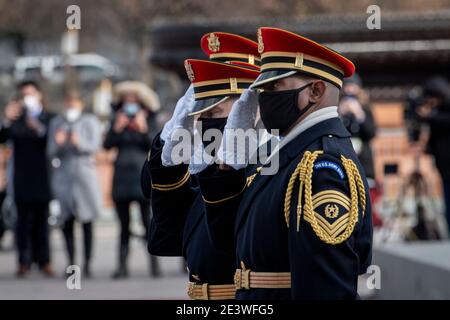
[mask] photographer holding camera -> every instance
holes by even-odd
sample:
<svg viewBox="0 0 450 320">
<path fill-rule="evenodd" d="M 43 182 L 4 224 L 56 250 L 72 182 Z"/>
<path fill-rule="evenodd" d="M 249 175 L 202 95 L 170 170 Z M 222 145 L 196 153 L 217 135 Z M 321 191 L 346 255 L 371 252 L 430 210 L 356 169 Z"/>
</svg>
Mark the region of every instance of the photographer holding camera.
<svg viewBox="0 0 450 320">
<path fill-rule="evenodd" d="M 368 105 L 369 99 L 362 86 L 362 81 L 359 75 L 355 73 L 352 77 L 344 80 L 341 97 L 338 108 L 339 115 L 345 126 L 352 136 L 351 139 L 353 146 L 363 167 L 370 186 L 373 187 L 374 185 L 375 174 L 373 156 L 370 144 L 371 140 L 375 137 L 376 131 L 376 127 L 372 113 Z"/>
<path fill-rule="evenodd" d="M 11 141 L 13 148 L 13 185 L 14 201 L 17 209 L 16 242 L 18 253 L 18 263 L 17 276 L 22 277 L 27 274 L 33 262 L 37 262 L 43 273 L 48 276 L 53 276 L 53 271 L 50 264 L 48 217 L 48 206 L 51 196 L 46 152 L 48 125 L 53 115 L 46 111 L 42 93 L 37 83 L 29 81 L 18 84 L 18 96 L 5 107 L 0 134 L 2 142 Z"/>
<path fill-rule="evenodd" d="M 344 79 L 341 96 L 338 107 L 338 111 L 341 119 L 345 127 L 351 134 L 351 141 L 355 151 L 364 169 L 369 186 L 370 194 L 373 204 L 379 194 L 379 190 L 375 180 L 375 172 L 373 154 L 371 147 L 371 140 L 376 136 L 376 126 L 372 112 L 369 105 L 370 103 L 368 94 L 364 90 L 361 77 L 356 73 L 352 77 Z M 372 217 L 374 226 L 380 226 L 382 222 L 375 208 L 372 208 Z"/>
<path fill-rule="evenodd" d="M 149 87 L 142 83 L 134 81 L 126 81 L 116 85 L 117 102 L 113 107 L 115 113 L 104 143 L 106 149 L 117 148 L 117 155 L 114 165 L 114 171 L 112 191 L 112 196 L 120 223 L 119 263 L 117 269 L 112 275 L 114 279 L 124 278 L 128 276 L 127 260 L 129 248 L 130 229 L 130 206 L 132 202 L 137 202 L 139 206 L 146 239 L 150 220 L 150 204 L 142 195 L 140 187 L 140 176 L 141 168 L 152 142 L 152 133 L 156 130 L 154 122 L 155 113 L 159 108 L 159 101 L 157 96 Z M 160 271 L 155 257 L 150 256 L 151 276 L 157 276 Z"/>
<path fill-rule="evenodd" d="M 444 190 L 444 199 L 446 207 L 446 217 L 449 230 L 450 230 L 450 151 L 449 147 L 450 135 L 450 87 L 448 82 L 444 77 L 437 76 L 426 79 L 422 86 L 422 104 L 415 109 L 418 116 L 419 121 L 428 125 L 430 130 L 430 134 L 427 146 L 426 151 L 434 156 L 436 166 L 441 176 Z"/>
</svg>

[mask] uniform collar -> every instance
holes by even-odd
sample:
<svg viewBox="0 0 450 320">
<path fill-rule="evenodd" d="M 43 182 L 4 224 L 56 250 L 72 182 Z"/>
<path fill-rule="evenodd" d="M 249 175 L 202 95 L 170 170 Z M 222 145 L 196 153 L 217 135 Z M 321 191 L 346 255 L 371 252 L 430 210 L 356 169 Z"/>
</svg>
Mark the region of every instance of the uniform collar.
<svg viewBox="0 0 450 320">
<path fill-rule="evenodd" d="M 304 152 L 309 145 L 321 137 L 327 135 L 342 137 L 350 137 L 351 135 L 344 126 L 339 117 L 333 117 L 319 122 L 309 128 L 298 134 L 278 151 L 279 163 L 280 168 L 289 162 L 292 158 L 297 157 L 299 153 Z"/>
</svg>

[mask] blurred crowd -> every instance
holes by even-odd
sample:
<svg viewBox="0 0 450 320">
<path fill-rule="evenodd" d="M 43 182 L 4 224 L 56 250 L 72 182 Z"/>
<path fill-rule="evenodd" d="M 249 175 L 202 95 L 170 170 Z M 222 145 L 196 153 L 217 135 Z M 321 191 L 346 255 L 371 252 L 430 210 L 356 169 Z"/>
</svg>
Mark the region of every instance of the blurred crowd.
<svg viewBox="0 0 450 320">
<path fill-rule="evenodd" d="M 399 205 L 394 210 L 392 220 L 399 218 L 400 223 L 407 225 L 402 218 L 404 214 L 405 196 L 405 189 L 413 188 L 413 224 L 402 228 L 407 230 L 401 235 L 396 235 L 405 240 L 422 240 L 447 238 L 450 227 L 450 151 L 447 144 L 450 139 L 450 85 L 444 77 L 438 76 L 433 76 L 424 80 L 422 84 L 409 92 L 404 107 L 404 121 L 408 138 L 409 155 L 413 156 L 415 165 L 409 176 L 405 178 L 397 199 Z M 376 178 L 374 162 L 374 156 L 371 146 L 371 141 L 376 137 L 377 129 L 371 109 L 369 96 L 364 89 L 361 77 L 356 74 L 350 78 L 344 81 L 338 110 L 342 120 L 348 130 L 352 135 L 351 141 L 367 176 L 372 204 L 372 212 L 374 228 L 383 227 L 383 215 L 378 205 L 383 193 L 383 182 Z M 422 155 L 428 155 L 432 157 L 435 166 L 441 178 L 445 211 L 444 217 L 440 220 L 441 212 L 427 212 L 433 210 L 426 204 L 430 195 L 426 172 L 421 172 L 420 161 Z M 398 162 L 392 169 L 390 165 L 385 165 L 383 175 L 398 174 Z M 384 227 L 394 229 L 391 224 Z"/>
<path fill-rule="evenodd" d="M 129 255 L 131 205 L 136 202 L 140 210 L 141 220 L 146 240 L 151 213 L 150 203 L 141 193 L 140 178 L 141 170 L 154 136 L 158 130 L 156 115 L 160 107 L 157 95 L 143 83 L 127 80 L 115 86 L 115 100 L 112 105 L 113 113 L 108 127 L 105 131 L 98 118 L 85 110 L 85 105 L 77 90 L 66 93 L 61 114 L 54 114 L 48 111 L 45 97 L 36 82 L 28 81 L 19 84 L 15 96 L 5 107 L 1 118 L 0 143 L 6 144 L 12 152 L 7 165 L 7 183 L 0 195 L 0 203 L 7 198 L 13 199 L 13 204 L 8 210 L 14 210 L 16 219 L 14 224 L 15 244 L 17 251 L 17 277 L 24 277 L 35 263 L 46 276 L 54 276 L 51 260 L 49 229 L 49 204 L 51 200 L 57 199 L 59 213 L 58 224 L 64 237 L 68 265 L 76 264 L 74 228 L 79 223 L 83 232 L 83 271 L 86 278 L 91 275 L 91 265 L 95 235 L 94 223 L 103 210 L 102 197 L 94 156 L 101 148 L 118 151 L 115 160 L 111 194 L 120 230 L 117 239 L 117 266 L 111 275 L 115 280 L 128 276 L 127 259 Z M 450 150 L 447 145 L 450 140 L 450 86 L 443 77 L 433 77 L 425 81 L 418 96 L 407 110 L 409 114 L 407 122 L 429 127 L 426 143 L 419 144 L 412 138 L 411 145 L 421 153 L 427 152 L 434 156 L 436 166 L 442 178 L 447 222 L 450 229 Z M 352 136 L 352 142 L 366 173 L 374 201 L 380 186 L 376 179 L 371 141 L 376 136 L 377 130 L 368 95 L 359 76 L 355 75 L 344 82 L 338 109 L 341 119 Z M 156 277 L 160 274 L 158 260 L 149 254 L 149 271 L 151 276 Z M 375 210 L 374 214 L 374 226 L 381 226 L 382 220 Z M 5 228 L 0 218 L 0 241 Z"/>
<path fill-rule="evenodd" d="M 155 116 L 159 106 L 159 100 L 155 93 L 143 83 L 130 81 L 119 83 L 115 88 L 116 99 L 112 107 L 115 112 L 105 133 L 99 119 L 93 114 L 85 111 L 85 105 L 79 93 L 74 90 L 66 93 L 61 114 L 54 114 L 48 110 L 46 101 L 37 82 L 28 81 L 18 84 L 16 96 L 6 105 L 1 121 L 0 143 L 7 144 L 12 151 L 7 166 L 7 184 L 0 200 L 11 197 L 14 205 L 8 209 L 14 211 L 15 221 L 13 230 L 15 234 L 15 246 L 17 250 L 17 277 L 24 277 L 35 263 L 46 276 L 54 276 L 51 260 L 49 229 L 49 202 L 57 199 L 58 223 L 64 237 L 68 265 L 76 264 L 74 229 L 76 224 L 80 224 L 83 232 L 83 254 L 82 269 L 85 277 L 91 277 L 91 265 L 95 235 L 94 223 L 104 209 L 94 156 L 101 148 L 116 149 L 112 190 L 112 196 L 120 228 L 118 239 L 118 259 L 117 268 L 111 276 L 115 279 L 128 277 L 127 259 L 129 250 L 130 230 L 130 206 L 135 201 L 139 206 L 144 230 L 148 230 L 150 215 L 150 203 L 140 192 L 140 171 L 155 132 Z M 150 274 L 155 277 L 159 275 L 159 267 L 156 259 L 150 255 Z M 148 237 L 144 234 L 143 241 Z"/>
</svg>

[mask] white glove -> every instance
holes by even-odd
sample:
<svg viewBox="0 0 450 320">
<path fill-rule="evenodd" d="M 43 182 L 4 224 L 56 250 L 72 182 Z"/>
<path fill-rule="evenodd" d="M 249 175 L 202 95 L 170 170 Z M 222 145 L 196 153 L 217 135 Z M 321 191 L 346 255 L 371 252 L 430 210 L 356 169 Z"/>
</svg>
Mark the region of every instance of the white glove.
<svg viewBox="0 0 450 320">
<path fill-rule="evenodd" d="M 225 128 L 232 129 L 238 129 L 238 128 L 246 130 L 255 127 L 256 116 L 258 108 L 258 92 L 248 89 L 246 89 L 241 95 L 239 99 L 233 103 L 232 109 L 228 117 L 227 122 Z"/>
<path fill-rule="evenodd" d="M 181 163 L 190 158 L 191 153 L 180 156 L 179 155 L 173 156 L 172 152 L 175 146 L 180 143 L 191 143 L 191 139 L 187 140 L 187 133 L 192 133 L 194 121 L 194 116 L 188 116 L 193 110 L 195 99 L 193 85 L 191 85 L 188 89 L 183 97 L 178 100 L 174 113 L 171 119 L 165 124 L 160 136 L 164 143 L 161 156 L 162 164 L 165 166 L 172 166 Z M 180 137 L 184 137 L 185 138 L 180 141 Z"/>
<path fill-rule="evenodd" d="M 248 147 L 253 145 L 257 147 L 257 135 L 255 130 L 252 130 L 243 136 L 243 133 L 250 129 L 255 129 L 256 116 L 258 108 L 258 92 L 248 89 L 246 89 L 241 95 L 239 99 L 233 104 L 232 109 L 227 120 L 222 141 L 218 151 L 218 156 L 219 162 L 224 163 L 237 170 L 245 167 L 248 162 L 250 153 L 256 152 L 254 150 L 250 151 Z M 241 132 L 237 132 L 236 129 L 240 129 Z M 248 145 L 244 141 L 248 139 Z"/>
<path fill-rule="evenodd" d="M 186 119 L 188 114 L 193 111 L 188 109 L 189 104 L 193 105 L 194 95 L 194 91 L 192 83 L 183 96 L 178 100 L 172 116 L 170 120 L 166 122 L 162 130 L 160 137 L 164 142 L 168 141 L 171 137 L 174 130 L 176 126 L 182 126 L 183 119 Z"/>
</svg>

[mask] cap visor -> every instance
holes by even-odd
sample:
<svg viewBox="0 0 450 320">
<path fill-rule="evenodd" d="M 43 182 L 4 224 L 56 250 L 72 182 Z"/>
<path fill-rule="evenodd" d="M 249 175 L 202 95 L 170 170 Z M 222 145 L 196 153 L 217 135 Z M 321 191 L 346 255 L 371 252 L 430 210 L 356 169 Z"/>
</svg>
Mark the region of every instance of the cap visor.
<svg viewBox="0 0 450 320">
<path fill-rule="evenodd" d="M 265 84 L 274 81 L 287 77 L 291 76 L 297 73 L 297 71 L 290 70 L 278 71 L 275 70 L 273 71 L 262 72 L 249 88 L 252 89 L 256 89 Z"/>
<path fill-rule="evenodd" d="M 224 97 L 218 97 L 206 99 L 195 101 L 194 105 L 193 110 L 189 115 L 189 116 L 196 115 L 203 112 L 208 110 L 227 100 L 230 96 L 226 96 Z"/>
</svg>

